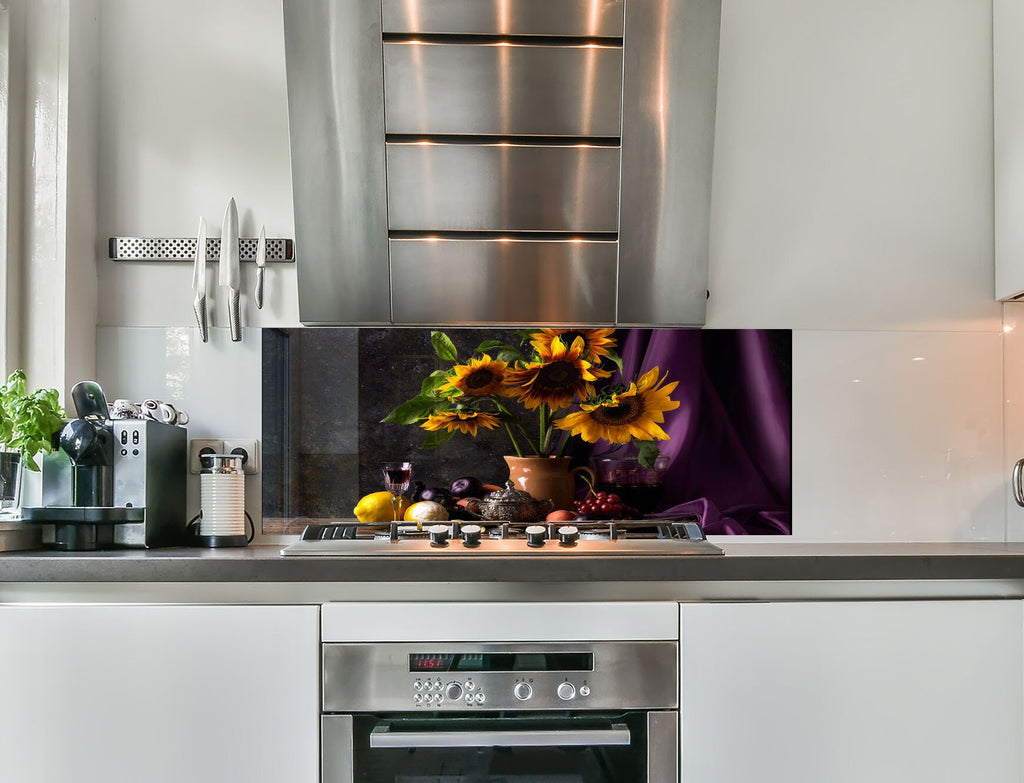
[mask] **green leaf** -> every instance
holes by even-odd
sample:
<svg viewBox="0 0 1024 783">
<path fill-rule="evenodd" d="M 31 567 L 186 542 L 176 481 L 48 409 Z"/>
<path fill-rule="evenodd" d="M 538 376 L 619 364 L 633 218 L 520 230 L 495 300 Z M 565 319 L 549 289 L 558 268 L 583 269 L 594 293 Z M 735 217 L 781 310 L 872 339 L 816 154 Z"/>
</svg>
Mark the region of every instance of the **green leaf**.
<svg viewBox="0 0 1024 783">
<path fill-rule="evenodd" d="M 435 449 L 442 445 L 453 437 L 454 431 L 440 430 L 428 432 L 422 445 L 422 449 Z"/>
<path fill-rule="evenodd" d="M 473 353 L 476 354 L 486 353 L 496 348 L 506 345 L 507 344 L 500 340 L 485 340 L 476 347 Z"/>
<path fill-rule="evenodd" d="M 21 453 L 23 462 L 30 471 L 39 471 L 35 458 L 39 453 L 50 453 L 53 449 L 54 436 L 64 425 L 64 412 L 60 405 L 58 392 L 54 389 L 42 389 L 28 393 L 25 372 L 19 369 L 14 371 L 9 377 L 7 383 L 0 387 L 0 444 Z"/>
<path fill-rule="evenodd" d="M 431 342 L 438 357 L 444 361 L 457 362 L 458 358 L 457 351 L 453 343 L 445 333 L 438 331 L 431 331 Z"/>
<path fill-rule="evenodd" d="M 525 363 L 525 358 L 522 352 L 516 347 L 509 345 L 504 345 L 495 355 L 496 360 L 505 362 L 510 365 L 514 365 L 518 363 Z"/>
<path fill-rule="evenodd" d="M 645 441 L 633 440 L 638 449 L 638 461 L 644 467 L 650 469 L 654 469 L 656 460 L 660 453 L 659 447 L 656 441 Z"/>
<path fill-rule="evenodd" d="M 449 371 L 443 370 L 436 370 L 426 377 L 421 385 L 420 396 L 432 396 L 437 397 L 436 391 L 450 376 Z"/>
<path fill-rule="evenodd" d="M 623 363 L 621 357 L 618 353 L 610 350 L 606 358 L 614 364 L 617 368 L 620 374 L 622 373 L 623 369 Z"/>
<path fill-rule="evenodd" d="M 433 413 L 439 402 L 437 398 L 420 395 L 398 406 L 380 421 L 383 423 L 414 424 Z"/>
</svg>

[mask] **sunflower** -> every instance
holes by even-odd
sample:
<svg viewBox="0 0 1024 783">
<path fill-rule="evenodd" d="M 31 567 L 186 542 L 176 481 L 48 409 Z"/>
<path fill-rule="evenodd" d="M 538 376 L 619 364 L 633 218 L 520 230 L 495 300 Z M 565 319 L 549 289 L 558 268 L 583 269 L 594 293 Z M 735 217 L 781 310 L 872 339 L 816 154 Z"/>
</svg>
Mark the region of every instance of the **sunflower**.
<svg viewBox="0 0 1024 783">
<path fill-rule="evenodd" d="M 591 369 L 596 378 L 609 378 L 612 372 L 600 369 L 600 364 L 603 358 L 611 355 L 617 341 L 610 337 L 614 333 L 614 329 L 582 329 L 578 330 L 560 329 L 543 329 L 533 335 L 531 344 L 538 353 L 543 349 L 550 350 L 551 343 L 556 339 L 560 339 L 565 345 L 572 345 L 577 337 L 582 338 L 584 342 L 583 350 L 581 355 L 584 360 L 589 361 L 594 365 Z"/>
<path fill-rule="evenodd" d="M 429 416 L 419 425 L 424 429 L 431 431 L 445 430 L 449 432 L 459 432 L 476 437 L 478 427 L 493 429 L 498 425 L 499 419 L 494 414 L 470 409 L 461 409 L 448 411 L 437 411 Z"/>
<path fill-rule="evenodd" d="M 457 365 L 453 368 L 455 374 L 439 387 L 440 392 L 447 389 L 460 391 L 467 396 L 485 396 L 493 394 L 504 394 L 504 388 L 507 366 L 507 362 L 492 360 L 488 354 L 484 354 L 478 359 L 470 359 L 469 363 L 464 365 Z"/>
<path fill-rule="evenodd" d="M 577 398 L 587 398 L 592 392 L 592 383 L 598 379 L 592 371 L 590 362 L 582 358 L 585 345 L 583 337 L 577 336 L 569 348 L 559 336 L 554 336 L 548 343 L 535 346 L 540 361 L 531 362 L 518 369 L 510 369 L 506 377 L 506 385 L 510 394 L 521 402 L 527 410 L 534 410 L 543 403 L 554 409 L 567 407 Z"/>
<path fill-rule="evenodd" d="M 552 422 L 557 428 L 570 431 L 572 435 L 580 435 L 585 442 L 594 443 L 601 439 L 614 443 L 624 443 L 634 439 L 646 441 L 655 440 L 666 440 L 670 438 L 658 425 L 664 421 L 663 412 L 679 408 L 679 402 L 671 400 L 669 396 L 679 383 L 673 382 L 663 386 L 665 378 L 658 379 L 659 369 L 655 367 L 629 386 L 626 390 L 614 393 L 608 399 L 580 405 L 581 410 Z"/>
</svg>

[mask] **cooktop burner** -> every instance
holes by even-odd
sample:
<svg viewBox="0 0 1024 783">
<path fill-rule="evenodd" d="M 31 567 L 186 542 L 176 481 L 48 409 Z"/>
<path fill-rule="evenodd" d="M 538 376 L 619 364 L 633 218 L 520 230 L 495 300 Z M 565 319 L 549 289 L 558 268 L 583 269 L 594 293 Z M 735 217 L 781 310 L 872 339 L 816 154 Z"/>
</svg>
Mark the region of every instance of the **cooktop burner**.
<svg viewBox="0 0 1024 783">
<path fill-rule="evenodd" d="M 651 555 L 722 555 L 722 550 L 707 541 L 694 517 L 681 519 L 600 520 L 515 524 L 507 522 L 449 522 L 420 525 L 396 522 L 380 524 L 345 520 L 334 524 L 309 524 L 298 541 L 281 549 L 282 556 L 458 556 L 523 554 L 536 556 Z"/>
</svg>

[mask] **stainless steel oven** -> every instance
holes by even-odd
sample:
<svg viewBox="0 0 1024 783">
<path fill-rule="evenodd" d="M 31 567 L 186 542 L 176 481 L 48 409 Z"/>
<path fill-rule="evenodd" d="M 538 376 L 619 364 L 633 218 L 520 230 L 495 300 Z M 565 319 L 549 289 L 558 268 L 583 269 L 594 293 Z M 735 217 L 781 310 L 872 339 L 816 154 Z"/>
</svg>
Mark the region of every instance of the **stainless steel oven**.
<svg viewBox="0 0 1024 783">
<path fill-rule="evenodd" d="M 679 746 L 678 693 L 678 644 L 673 640 L 648 641 L 465 643 L 324 643 L 323 650 L 322 777 L 326 783 L 677 783 Z"/>
</svg>

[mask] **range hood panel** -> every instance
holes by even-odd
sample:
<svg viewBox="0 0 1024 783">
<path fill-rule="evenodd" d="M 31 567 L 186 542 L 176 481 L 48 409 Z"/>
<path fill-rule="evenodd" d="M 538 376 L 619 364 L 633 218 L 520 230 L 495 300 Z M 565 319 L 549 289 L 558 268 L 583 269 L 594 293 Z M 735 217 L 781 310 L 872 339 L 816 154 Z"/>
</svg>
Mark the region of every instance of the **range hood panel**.
<svg viewBox="0 0 1024 783">
<path fill-rule="evenodd" d="M 617 232 L 619 149 L 602 147 L 432 144 L 387 144 L 388 215 L 390 229 L 400 231 Z"/>
<path fill-rule="evenodd" d="M 284 0 L 300 320 L 307 325 L 415 324 L 601 324 L 691 326 L 705 322 L 708 232 L 721 0 Z"/>
<path fill-rule="evenodd" d="M 609 241 L 452 240 L 391 240 L 394 316 L 396 324 L 437 324 L 437 313 L 444 312 L 443 323 L 459 325 L 526 323 L 566 324 L 609 321 L 614 323 L 615 295 L 616 245 Z"/>
<path fill-rule="evenodd" d="M 436 0 L 382 0 L 383 30 L 388 33 L 542 36 L 620 37 L 623 33 L 623 0 L 588 0 L 582 3 L 566 0 Z"/>
<path fill-rule="evenodd" d="M 391 134 L 470 134 L 511 136 L 620 137 L 621 112 L 622 48 L 617 46 L 564 46 L 396 42 L 384 44 L 385 103 L 386 131 Z"/>
</svg>

